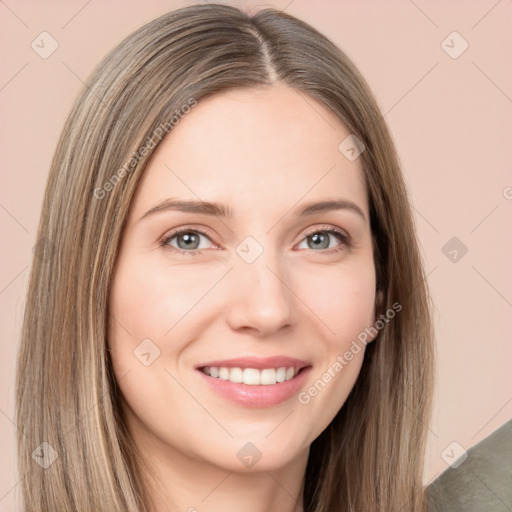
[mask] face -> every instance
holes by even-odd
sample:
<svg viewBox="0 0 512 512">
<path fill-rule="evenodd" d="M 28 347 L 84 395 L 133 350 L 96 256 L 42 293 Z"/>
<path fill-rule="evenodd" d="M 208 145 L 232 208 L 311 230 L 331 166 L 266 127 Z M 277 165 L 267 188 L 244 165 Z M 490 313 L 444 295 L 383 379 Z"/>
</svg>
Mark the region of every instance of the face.
<svg viewBox="0 0 512 512">
<path fill-rule="evenodd" d="M 365 346 L 356 337 L 374 323 L 375 279 L 367 193 L 359 158 L 350 162 L 337 147 L 351 134 L 323 105 L 281 84 L 276 87 L 225 92 L 199 102 L 160 143 L 143 174 L 131 206 L 116 265 L 110 300 L 111 321 L 108 341 L 128 426 L 135 440 L 156 457 L 179 457 L 235 471 L 270 470 L 281 467 L 308 451 L 310 444 L 328 425 L 344 403 L 360 372 Z M 312 207 L 326 201 L 337 201 L 338 208 Z M 218 204 L 217 210 L 210 205 L 191 205 L 197 202 Z"/>
</svg>

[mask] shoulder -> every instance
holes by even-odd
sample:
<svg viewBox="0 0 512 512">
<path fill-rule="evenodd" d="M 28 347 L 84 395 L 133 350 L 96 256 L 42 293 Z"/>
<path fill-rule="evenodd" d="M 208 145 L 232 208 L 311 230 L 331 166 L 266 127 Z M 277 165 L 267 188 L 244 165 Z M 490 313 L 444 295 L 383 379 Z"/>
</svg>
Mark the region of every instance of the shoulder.
<svg viewBox="0 0 512 512">
<path fill-rule="evenodd" d="M 512 421 L 509 421 L 488 437 L 469 450 L 467 458 L 457 467 L 450 468 L 440 475 L 427 489 L 430 512 L 508 512 L 512 511 Z"/>
</svg>

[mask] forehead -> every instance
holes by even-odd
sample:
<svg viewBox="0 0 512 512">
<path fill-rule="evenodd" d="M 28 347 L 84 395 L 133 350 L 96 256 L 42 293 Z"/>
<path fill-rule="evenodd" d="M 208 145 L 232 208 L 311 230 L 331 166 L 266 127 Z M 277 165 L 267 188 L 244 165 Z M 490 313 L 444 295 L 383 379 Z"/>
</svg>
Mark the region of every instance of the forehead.
<svg viewBox="0 0 512 512">
<path fill-rule="evenodd" d="M 235 214 L 266 213 L 271 217 L 301 201 L 307 202 L 320 198 L 342 198 L 356 202 L 367 215 L 368 211 L 365 182 L 359 159 L 351 161 L 340 152 L 339 145 L 351 134 L 333 113 L 319 102 L 303 93 L 282 85 L 271 87 L 227 91 L 202 100 L 174 127 L 158 146 L 145 169 L 132 205 L 132 214 L 138 218 L 155 203 L 170 197 L 194 200 L 214 201 L 228 204 Z"/>
</svg>

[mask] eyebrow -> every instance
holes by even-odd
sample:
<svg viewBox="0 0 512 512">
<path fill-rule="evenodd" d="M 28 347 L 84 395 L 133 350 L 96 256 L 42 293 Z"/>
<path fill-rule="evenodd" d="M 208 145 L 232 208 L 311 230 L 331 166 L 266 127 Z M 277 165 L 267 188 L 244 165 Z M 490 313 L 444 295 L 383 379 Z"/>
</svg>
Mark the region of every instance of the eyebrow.
<svg viewBox="0 0 512 512">
<path fill-rule="evenodd" d="M 159 212 L 173 210 L 182 212 L 216 216 L 224 218 L 232 218 L 234 214 L 233 210 L 226 205 L 214 202 L 202 201 L 178 200 L 169 198 L 147 211 L 139 220 L 140 221 Z M 344 210 L 352 211 L 358 215 L 365 221 L 366 217 L 362 209 L 355 203 L 351 201 L 343 199 L 332 199 L 316 202 L 309 202 L 302 205 L 294 211 L 294 215 L 303 217 L 325 212 L 329 211 Z"/>
</svg>

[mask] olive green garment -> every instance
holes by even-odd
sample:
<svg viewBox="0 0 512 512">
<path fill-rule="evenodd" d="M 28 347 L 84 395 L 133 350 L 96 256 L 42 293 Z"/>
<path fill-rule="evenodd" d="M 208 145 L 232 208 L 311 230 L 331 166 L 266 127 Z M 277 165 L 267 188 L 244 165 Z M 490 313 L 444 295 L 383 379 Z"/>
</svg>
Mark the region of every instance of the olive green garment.
<svg viewBox="0 0 512 512">
<path fill-rule="evenodd" d="M 512 421 L 509 421 L 475 446 L 468 450 L 466 460 L 461 457 L 451 466 L 456 466 L 460 460 L 464 461 L 457 467 L 451 467 L 441 474 L 427 489 L 430 507 L 430 512 L 512 512 Z"/>
</svg>

